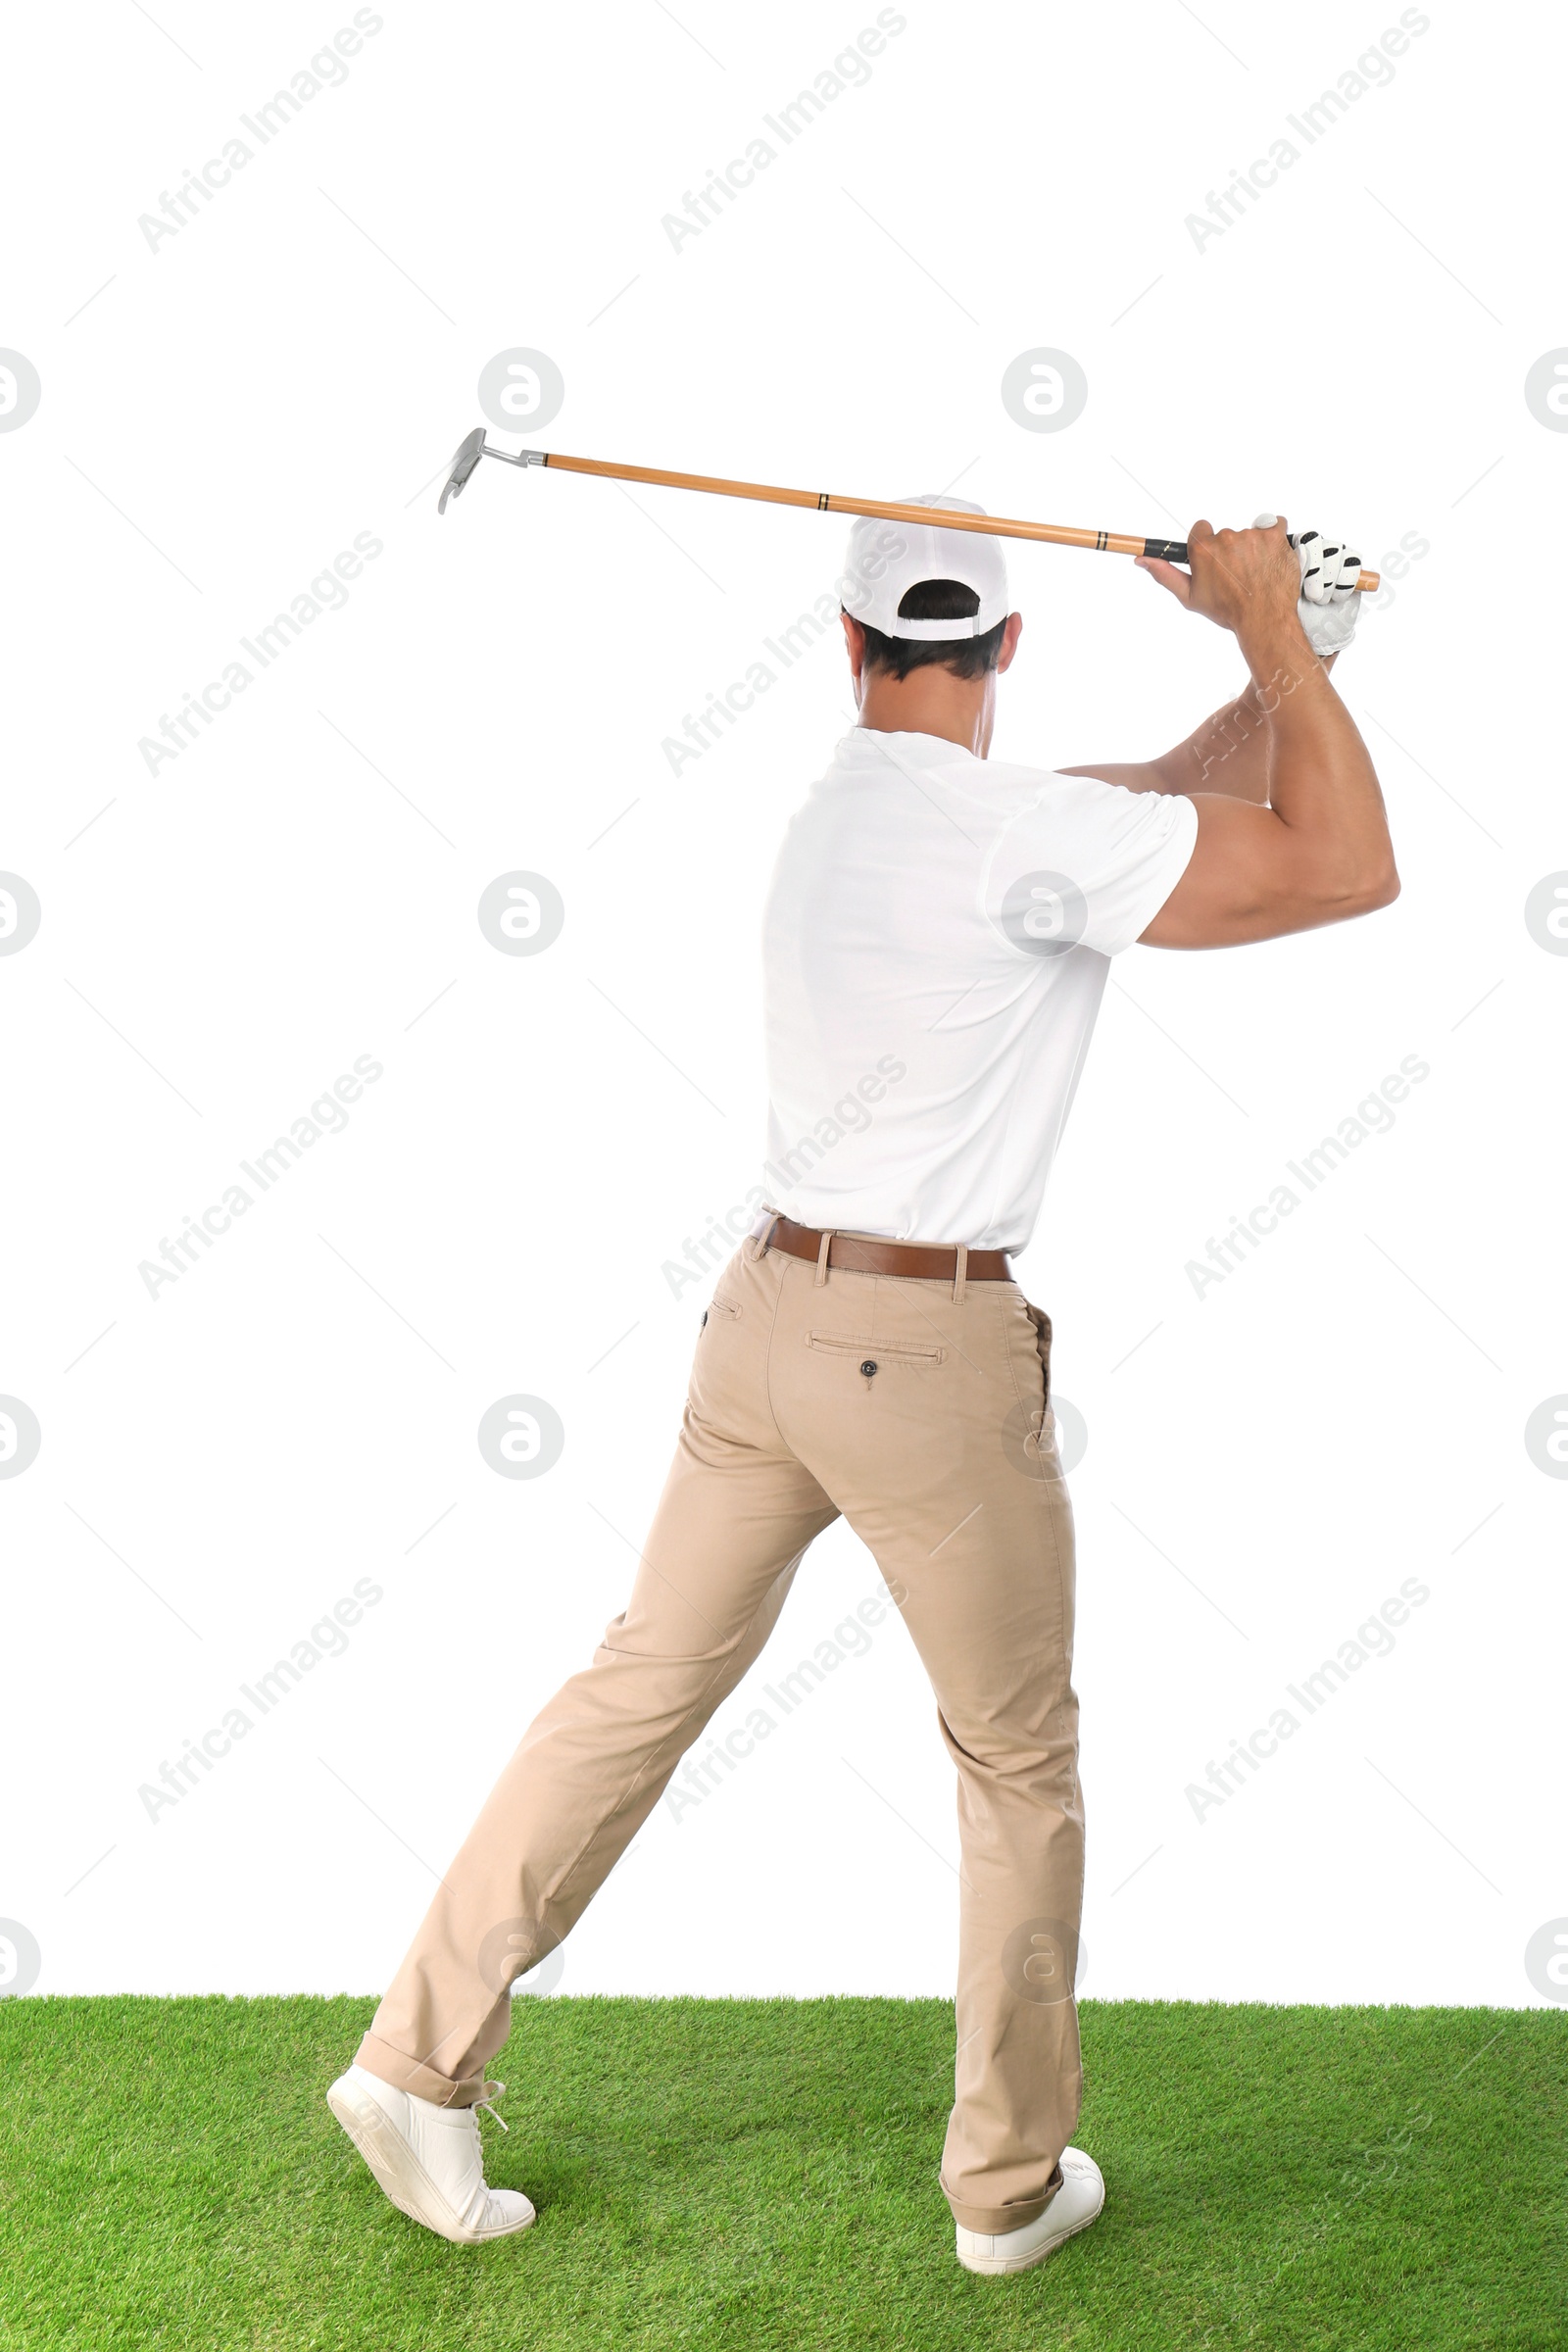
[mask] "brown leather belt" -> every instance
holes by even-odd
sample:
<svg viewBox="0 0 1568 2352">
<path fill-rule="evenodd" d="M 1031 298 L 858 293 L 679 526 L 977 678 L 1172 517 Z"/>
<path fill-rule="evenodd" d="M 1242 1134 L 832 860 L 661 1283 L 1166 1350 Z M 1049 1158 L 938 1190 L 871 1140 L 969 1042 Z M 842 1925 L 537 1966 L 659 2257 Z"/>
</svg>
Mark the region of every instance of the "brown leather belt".
<svg viewBox="0 0 1568 2352">
<path fill-rule="evenodd" d="M 781 1216 L 775 1219 L 766 1244 L 800 1259 L 821 1263 L 824 1240 L 827 1245 L 826 1264 L 830 1267 L 908 1278 L 954 1282 L 958 1274 L 959 1253 L 956 1246 L 932 1246 L 887 1240 L 868 1241 L 837 1233 L 827 1236 Z M 967 1250 L 963 1272 L 965 1281 L 1011 1281 L 1012 1277 L 1006 1253 L 999 1250 Z"/>
</svg>

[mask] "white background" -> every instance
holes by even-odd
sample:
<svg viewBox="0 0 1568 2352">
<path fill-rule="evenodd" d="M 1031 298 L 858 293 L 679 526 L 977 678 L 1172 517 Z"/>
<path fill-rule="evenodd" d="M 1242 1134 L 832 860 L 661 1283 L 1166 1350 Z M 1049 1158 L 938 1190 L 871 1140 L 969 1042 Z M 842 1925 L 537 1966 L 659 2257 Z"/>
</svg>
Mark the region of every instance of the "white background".
<svg viewBox="0 0 1568 2352">
<path fill-rule="evenodd" d="M 626 1 L 593 12 L 389 6 L 348 70 L 156 251 L 138 224 L 351 19 L 327 0 L 247 13 L 160 0 L 155 15 L 113 4 L 16 28 L 4 180 L 13 250 L 1 338 L 41 373 L 38 413 L 0 441 L 9 686 L 0 862 L 39 893 L 42 927 L 0 970 L 8 1114 L 1 1386 L 39 1417 L 38 1459 L 1 1486 L 9 1806 L 0 1909 L 38 1937 L 42 1990 L 379 1988 L 514 1739 L 620 1606 L 671 1447 L 706 1283 L 673 1297 L 664 1264 L 760 1180 L 758 920 L 774 842 L 851 712 L 841 651 L 825 639 L 678 779 L 661 747 L 835 578 L 846 526 L 827 518 L 493 466 L 437 521 L 435 472 L 478 416 L 478 371 L 509 346 L 548 352 L 567 389 L 539 446 L 879 496 L 953 486 L 998 512 L 1163 534 L 1270 508 L 1354 536 L 1373 564 L 1407 534 L 1430 543 L 1337 673 L 1380 762 L 1405 885 L 1396 907 L 1358 925 L 1239 953 L 1122 958 L 1023 1280 L 1056 1321 L 1056 1382 L 1089 1426 L 1076 1475 L 1089 1864 L 1086 1990 L 1108 1994 L 1530 2003 L 1526 1940 L 1564 1911 L 1560 1678 L 1567 1488 L 1526 1455 L 1526 1416 L 1568 1385 L 1560 1230 L 1567 963 L 1528 935 L 1525 895 L 1568 861 L 1558 707 L 1563 438 L 1527 410 L 1526 369 L 1565 340 L 1556 158 L 1563 29 L 1545 15 L 1436 7 L 1395 71 L 1309 148 L 1285 126 L 1399 17 L 1391 5 L 908 9 L 872 70 L 678 251 L 661 222 L 875 20 L 870 5 Z M 954 1787 L 913 1651 L 893 1620 L 719 1789 L 675 1820 L 662 1807 L 568 1944 L 564 1990 L 946 1992 L 955 1969 Z M 1234 648 L 1117 559 L 1017 548 L 1011 571 L 1027 633 L 1002 696 L 997 755 L 1046 764 L 1157 753 L 1239 683 Z M 1410 1054 L 1431 1076 L 1242 1268 L 1199 1298 L 1185 1267 Z M 1244 1789 L 1198 1820 L 1185 1790 L 1410 1577 L 1431 1598 Z M 363 1054 L 385 1072 L 329 1135 L 156 1300 L 137 1269 Z M 154 1822 L 136 1792 L 366 1576 L 383 1591 L 349 1642 Z M 155 776 L 137 747 L 363 532 L 383 543 L 350 592 Z M 760 1680 L 807 1655 L 877 1580 L 842 1530 L 808 1556 Z M 555 1403 L 566 1450 L 545 1478 L 504 1481 L 479 1456 L 479 1414 L 514 1391 Z M 541 956 L 498 955 L 474 914 L 484 885 L 515 867 L 555 881 L 567 921 Z M 999 398 L 1006 364 L 1041 345 L 1080 361 L 1090 402 L 1065 432 L 1021 430 Z M 1250 212 L 1199 248 L 1185 219 L 1283 134 L 1303 152 Z"/>
</svg>

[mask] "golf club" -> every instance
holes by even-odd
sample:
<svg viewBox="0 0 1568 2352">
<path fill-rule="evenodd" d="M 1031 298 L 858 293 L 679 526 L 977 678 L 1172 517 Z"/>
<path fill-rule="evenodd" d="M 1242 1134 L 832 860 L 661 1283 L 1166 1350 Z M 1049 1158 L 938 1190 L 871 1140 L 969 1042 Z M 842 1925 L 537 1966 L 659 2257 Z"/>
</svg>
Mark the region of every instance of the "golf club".
<svg viewBox="0 0 1568 2352">
<path fill-rule="evenodd" d="M 487 443 L 482 425 L 467 434 L 456 453 L 438 504 L 442 514 L 450 497 L 460 495 L 484 456 L 519 466 L 538 466 L 687 490 L 916 524 L 929 524 L 935 513 L 942 514 L 943 527 L 1164 561 L 1185 565 L 1191 559 L 1185 542 L 964 513 L 665 470 L 622 463 L 546 453 L 527 448 L 514 454 Z M 1362 569 L 1357 580 L 1358 591 L 1372 593 L 1380 586 L 1380 574 Z"/>
</svg>

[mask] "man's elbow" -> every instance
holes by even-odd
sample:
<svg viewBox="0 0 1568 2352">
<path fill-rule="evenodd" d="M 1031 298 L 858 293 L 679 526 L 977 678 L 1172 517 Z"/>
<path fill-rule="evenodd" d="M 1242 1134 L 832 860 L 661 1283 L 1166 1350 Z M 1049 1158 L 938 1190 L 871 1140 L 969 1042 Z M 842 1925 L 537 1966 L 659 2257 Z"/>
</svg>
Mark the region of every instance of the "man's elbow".
<svg viewBox="0 0 1568 2352">
<path fill-rule="evenodd" d="M 1354 866 L 1320 875 L 1313 896 L 1317 899 L 1319 922 L 1334 922 L 1355 918 L 1391 905 L 1399 896 L 1400 882 L 1391 848 L 1386 857 L 1374 860 L 1358 861 Z"/>
<path fill-rule="evenodd" d="M 1401 886 L 1400 880 L 1392 853 L 1363 886 L 1358 905 L 1352 909 L 1356 913 L 1368 913 L 1390 906 L 1399 897 Z"/>
</svg>

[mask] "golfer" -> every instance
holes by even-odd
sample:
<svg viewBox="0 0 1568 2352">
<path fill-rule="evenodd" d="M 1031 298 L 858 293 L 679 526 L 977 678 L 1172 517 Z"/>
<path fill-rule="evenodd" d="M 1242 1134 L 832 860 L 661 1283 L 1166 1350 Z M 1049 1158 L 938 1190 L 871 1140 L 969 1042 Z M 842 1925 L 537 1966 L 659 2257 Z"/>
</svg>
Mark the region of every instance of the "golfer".
<svg viewBox="0 0 1568 2352">
<path fill-rule="evenodd" d="M 999 542 L 971 531 L 858 521 L 839 594 L 858 718 L 789 826 L 770 889 L 763 945 L 770 1166 L 790 1180 L 720 1277 L 701 1329 L 677 1450 L 624 1614 L 533 1723 L 490 1795 L 329 2103 L 394 2205 L 449 2240 L 479 2243 L 530 2226 L 528 2199 L 485 2184 L 475 2111 L 501 2089 L 486 2074 L 509 2033 L 509 1986 L 567 1936 L 712 1715 L 760 1656 L 810 1541 L 842 1514 L 873 1553 L 928 1673 L 956 1778 L 961 1858 L 956 2090 L 941 2173 L 962 2265 L 984 2274 L 1027 2271 L 1101 2212 L 1105 2186 L 1094 2160 L 1070 2145 L 1082 2089 L 1073 1982 L 1085 1860 L 1072 1653 L 1074 1532 L 1050 1411 L 1051 1323 L 1011 1280 L 1008 1255 L 1027 1246 L 1113 957 L 1134 943 L 1180 949 L 1234 947 L 1384 907 L 1399 887 L 1373 763 L 1328 674 L 1354 624 L 1358 556 L 1267 514 L 1249 530 L 1189 532 L 1190 572 L 1151 559 L 1143 566 L 1185 607 L 1235 634 L 1250 682 L 1177 748 L 1145 764 L 1047 768 L 989 762 L 998 683 L 1020 642 Z"/>
</svg>

